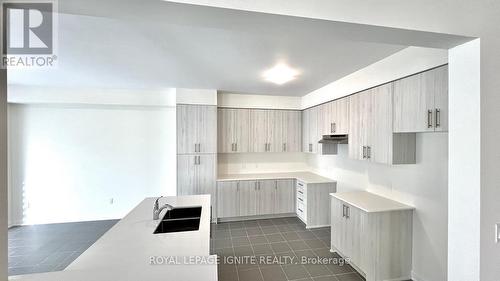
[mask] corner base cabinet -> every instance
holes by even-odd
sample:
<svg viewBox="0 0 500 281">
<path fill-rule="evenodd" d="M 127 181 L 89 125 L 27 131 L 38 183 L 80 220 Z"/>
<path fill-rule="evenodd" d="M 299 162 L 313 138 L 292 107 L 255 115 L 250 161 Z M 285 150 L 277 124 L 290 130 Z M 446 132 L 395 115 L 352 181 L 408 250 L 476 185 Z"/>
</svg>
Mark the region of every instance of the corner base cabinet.
<svg viewBox="0 0 500 281">
<path fill-rule="evenodd" d="M 296 213 L 298 218 L 303 221 L 307 228 L 316 228 L 329 226 L 330 222 L 330 214 L 328 211 L 329 207 L 329 194 L 336 191 L 336 182 L 320 183 L 306 183 L 297 179 L 296 188 Z"/>
<path fill-rule="evenodd" d="M 411 279 L 412 255 L 412 222 L 413 208 L 391 200 L 366 192 L 353 192 L 349 193 L 339 193 L 331 196 L 331 250 L 348 259 L 350 264 L 362 274 L 369 281 L 396 280 L 406 280 Z"/>
</svg>

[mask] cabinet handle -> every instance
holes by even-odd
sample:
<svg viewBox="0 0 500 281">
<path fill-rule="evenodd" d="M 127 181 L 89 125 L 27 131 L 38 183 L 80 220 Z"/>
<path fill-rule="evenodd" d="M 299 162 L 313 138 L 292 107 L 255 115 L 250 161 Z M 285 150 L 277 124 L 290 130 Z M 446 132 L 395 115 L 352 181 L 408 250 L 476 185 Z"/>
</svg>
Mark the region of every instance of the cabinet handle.
<svg viewBox="0 0 500 281">
<path fill-rule="evenodd" d="M 302 191 L 298 191 L 298 193 L 303 194 L 303 192 Z"/>
<path fill-rule="evenodd" d="M 236 142 L 235 144 L 235 152 L 239 151 L 238 150 L 238 147 Z"/>
<path fill-rule="evenodd" d="M 302 187 L 304 185 L 301 183 L 297 183 L 298 185 Z"/>
<path fill-rule="evenodd" d="M 299 208 L 297 209 L 301 212 L 303 212 L 303 210 Z"/>
<path fill-rule="evenodd" d="M 367 159 L 370 159 L 371 157 L 371 146 L 367 146 Z"/>
<path fill-rule="evenodd" d="M 231 151 L 234 152 L 234 143 L 232 143 L 231 146 Z"/>
<path fill-rule="evenodd" d="M 436 128 L 440 127 L 441 124 L 440 123 L 441 112 L 440 109 L 436 108 L 435 111 L 435 126 Z"/>
<path fill-rule="evenodd" d="M 363 159 L 366 159 L 366 146 L 363 146 L 363 150 L 362 155 L 363 155 Z"/>
<path fill-rule="evenodd" d="M 349 219 L 350 217 L 350 207 L 348 206 L 346 206 L 346 218 Z"/>
<path fill-rule="evenodd" d="M 303 199 L 301 198 L 299 198 L 297 199 L 303 202 Z"/>
<path fill-rule="evenodd" d="M 286 147 L 287 149 L 286 143 L 283 143 L 283 152 L 286 152 Z"/>
<path fill-rule="evenodd" d="M 432 110 L 428 110 L 427 115 L 428 115 L 427 117 L 428 125 L 427 123 L 428 127 L 428 128 L 432 128 L 432 114 L 433 116 Z"/>
<path fill-rule="evenodd" d="M 309 147 L 309 152 L 312 152 L 312 145 L 310 142 Z"/>
<path fill-rule="evenodd" d="M 331 128 L 331 133 L 334 133 L 334 123 L 331 123 L 331 127 L 330 130 Z"/>
<path fill-rule="evenodd" d="M 201 143 L 198 143 L 198 152 L 201 152 Z"/>
<path fill-rule="evenodd" d="M 346 206 L 344 205 L 343 204 L 342 217 L 343 217 L 347 216 L 345 215 L 346 211 Z"/>
</svg>

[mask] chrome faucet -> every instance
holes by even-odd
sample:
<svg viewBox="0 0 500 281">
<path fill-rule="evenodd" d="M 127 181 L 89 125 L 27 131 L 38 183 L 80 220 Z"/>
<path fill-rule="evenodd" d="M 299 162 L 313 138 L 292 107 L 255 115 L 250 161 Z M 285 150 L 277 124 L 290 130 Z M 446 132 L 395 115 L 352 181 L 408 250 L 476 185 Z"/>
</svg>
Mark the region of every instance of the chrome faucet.
<svg viewBox="0 0 500 281">
<path fill-rule="evenodd" d="M 158 220 L 161 212 L 165 209 L 170 210 L 171 210 L 174 208 L 173 206 L 169 204 L 165 204 L 161 207 L 159 207 L 159 200 L 164 196 L 159 196 L 155 201 L 153 211 L 153 220 Z"/>
</svg>

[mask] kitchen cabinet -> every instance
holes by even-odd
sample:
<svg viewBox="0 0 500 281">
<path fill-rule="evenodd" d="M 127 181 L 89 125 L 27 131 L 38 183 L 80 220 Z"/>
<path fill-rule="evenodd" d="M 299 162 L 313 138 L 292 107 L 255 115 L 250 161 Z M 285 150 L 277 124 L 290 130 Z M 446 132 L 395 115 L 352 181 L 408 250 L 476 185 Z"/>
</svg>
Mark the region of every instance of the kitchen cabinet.
<svg viewBox="0 0 500 281">
<path fill-rule="evenodd" d="M 218 124 L 217 130 L 218 152 L 221 153 L 226 153 L 249 152 L 249 134 L 250 130 L 249 123 L 249 109 L 218 108 L 217 124 Z"/>
<path fill-rule="evenodd" d="M 257 214 L 259 215 L 274 214 L 275 212 L 276 195 L 277 185 L 276 180 L 258 180 L 257 183 Z"/>
<path fill-rule="evenodd" d="M 348 134 L 349 122 L 349 98 L 344 98 L 336 100 L 320 105 L 319 108 L 319 123 L 321 127 L 319 136 L 325 135 L 338 134 Z"/>
<path fill-rule="evenodd" d="M 335 251 L 345 258 L 349 258 L 352 265 L 369 281 L 392 280 L 406 280 L 410 278 L 412 253 L 412 222 L 413 208 L 394 201 L 365 192 L 351 192 L 331 195 L 331 250 Z"/>
<path fill-rule="evenodd" d="M 218 116 L 218 148 L 220 153 L 251 152 L 261 153 L 264 152 L 299 152 L 301 148 L 301 111 L 285 110 L 251 109 L 226 109 L 220 108 Z"/>
<path fill-rule="evenodd" d="M 275 208 L 274 213 L 279 214 L 287 213 L 291 213 L 295 212 L 295 180 L 289 179 L 283 180 L 276 180 L 276 189 L 275 204 Z"/>
<path fill-rule="evenodd" d="M 349 106 L 349 157 L 353 159 L 368 161 L 385 164 L 413 164 L 416 160 L 416 136 L 412 133 L 393 134 L 392 111 L 393 89 L 392 84 L 388 83 L 359 93 L 350 97 Z"/>
<path fill-rule="evenodd" d="M 257 181 L 239 181 L 239 191 L 238 198 L 234 198 L 239 201 L 239 216 L 253 216 L 257 215 Z"/>
<path fill-rule="evenodd" d="M 394 129 L 396 133 L 448 131 L 448 65 L 440 67 L 398 80 L 394 82 L 394 113 L 393 117 Z"/>
<path fill-rule="evenodd" d="M 186 154 L 182 155 L 180 153 L 177 157 L 177 195 L 181 196 L 184 195 L 194 195 L 207 194 L 211 195 L 212 204 L 213 218 L 216 219 L 216 208 L 215 210 L 216 202 L 216 173 L 217 159 L 216 154 L 204 154 L 192 155 Z"/>
<path fill-rule="evenodd" d="M 306 183 L 297 179 L 296 184 L 296 211 L 297 217 L 303 221 L 306 225 L 306 228 L 311 228 L 324 227 L 330 225 L 330 211 L 324 211 L 330 209 L 329 194 L 335 192 L 336 192 L 336 182 L 320 183 Z"/>
<path fill-rule="evenodd" d="M 218 182 L 217 187 L 217 214 L 219 218 L 236 217 L 240 215 L 239 198 L 239 181 L 221 181 L 223 182 Z"/>
<path fill-rule="evenodd" d="M 177 153 L 180 154 L 207 153 L 217 153 L 217 138 L 216 134 L 217 128 L 217 110 L 216 106 L 206 105 L 200 105 L 178 104 L 176 108 L 177 114 Z"/>
<path fill-rule="evenodd" d="M 255 109 L 250 109 L 250 129 L 249 152 L 271 152 L 271 145 L 274 145 L 274 140 L 273 138 L 275 134 L 273 134 L 274 125 L 276 121 L 275 114 L 269 110 Z"/>
<path fill-rule="evenodd" d="M 318 153 L 318 142 L 322 137 L 321 133 L 322 127 L 318 123 L 320 116 L 320 107 L 313 107 L 307 109 L 303 111 L 303 117 L 302 121 L 303 131 L 302 129 L 303 135 L 303 152 L 314 153 Z"/>
</svg>

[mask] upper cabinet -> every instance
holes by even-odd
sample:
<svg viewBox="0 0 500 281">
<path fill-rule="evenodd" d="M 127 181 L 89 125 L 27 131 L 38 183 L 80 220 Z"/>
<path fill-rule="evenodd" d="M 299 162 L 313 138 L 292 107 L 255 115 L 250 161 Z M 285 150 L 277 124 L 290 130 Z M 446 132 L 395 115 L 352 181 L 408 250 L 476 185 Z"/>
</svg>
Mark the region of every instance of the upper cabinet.
<svg viewBox="0 0 500 281">
<path fill-rule="evenodd" d="M 322 119 L 322 109 L 319 107 L 313 107 L 303 111 L 302 124 L 302 131 L 303 135 L 302 140 L 303 144 L 303 148 L 302 152 L 314 153 L 318 153 L 318 141 L 321 139 L 322 135 L 321 133 L 322 127 L 320 124 L 320 116 Z"/>
<path fill-rule="evenodd" d="M 410 164 L 415 163 L 415 134 L 410 133 L 406 134 L 394 134 L 392 123 L 392 98 L 393 92 L 392 84 L 387 84 L 358 93 L 350 97 L 350 111 L 349 151 L 350 158 L 385 164 Z"/>
<path fill-rule="evenodd" d="M 394 93 L 393 100 L 394 112 L 393 116 L 394 132 L 400 133 L 411 132 L 448 131 L 448 66 L 446 65 L 434 69 L 411 76 L 394 82 Z"/>
<path fill-rule="evenodd" d="M 204 105 L 197 105 L 177 104 L 177 154 L 184 154 L 207 153 L 217 153 L 217 139 L 216 135 L 217 117 L 217 110 L 216 106 Z"/>
<path fill-rule="evenodd" d="M 249 120 L 249 109 L 233 109 L 219 108 L 217 117 L 218 123 L 218 153 L 248 152 L 249 148 L 249 133 L 250 129 Z"/>
<path fill-rule="evenodd" d="M 323 104 L 318 107 L 320 113 L 319 117 L 320 131 L 320 135 L 343 134 L 348 134 L 349 122 L 349 98 L 343 98 Z"/>
<path fill-rule="evenodd" d="M 256 152 L 299 152 L 301 148 L 301 111 L 285 110 L 251 109 L 233 109 L 219 108 L 218 119 L 218 129 L 219 153 Z"/>
</svg>

